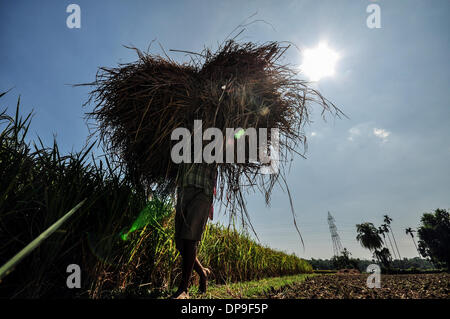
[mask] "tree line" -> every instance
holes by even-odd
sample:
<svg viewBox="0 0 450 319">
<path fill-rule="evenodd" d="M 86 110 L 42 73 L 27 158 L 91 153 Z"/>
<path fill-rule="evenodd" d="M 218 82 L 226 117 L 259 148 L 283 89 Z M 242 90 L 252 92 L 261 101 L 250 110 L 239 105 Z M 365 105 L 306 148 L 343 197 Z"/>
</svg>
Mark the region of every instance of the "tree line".
<svg viewBox="0 0 450 319">
<path fill-rule="evenodd" d="M 424 213 L 420 221 L 421 223 L 417 230 L 413 230 L 411 227 L 405 228 L 405 234 L 410 235 L 419 256 L 425 258 L 437 268 L 447 268 L 450 263 L 450 215 L 447 210 L 438 208 L 434 212 L 428 213 Z M 392 268 L 393 261 L 402 259 L 391 225 L 392 219 L 388 215 L 384 215 L 384 224 L 377 228 L 373 223 L 367 222 L 356 225 L 357 233 L 356 239 L 362 246 L 373 253 L 373 258 L 383 265 L 386 268 Z M 414 234 L 417 233 L 419 241 L 417 245 Z"/>
<path fill-rule="evenodd" d="M 377 227 L 372 222 L 366 222 L 356 225 L 357 234 L 356 238 L 363 248 L 368 249 L 372 254 L 372 260 L 368 260 L 351 257 L 351 253 L 345 247 L 338 256 L 334 256 L 330 259 L 312 259 L 308 261 L 315 270 L 324 270 L 357 269 L 362 272 L 366 270 L 368 265 L 374 263 L 379 263 L 385 271 L 396 272 L 402 273 L 404 270 L 417 271 L 430 271 L 438 269 L 448 269 L 450 262 L 450 215 L 447 210 L 439 208 L 430 213 L 424 213 L 420 220 L 420 224 L 417 230 L 410 227 L 405 228 L 405 234 L 409 235 L 417 251 L 418 256 L 413 258 L 402 258 L 391 224 L 393 220 L 389 215 L 383 215 L 383 221 L 384 223 Z"/>
</svg>

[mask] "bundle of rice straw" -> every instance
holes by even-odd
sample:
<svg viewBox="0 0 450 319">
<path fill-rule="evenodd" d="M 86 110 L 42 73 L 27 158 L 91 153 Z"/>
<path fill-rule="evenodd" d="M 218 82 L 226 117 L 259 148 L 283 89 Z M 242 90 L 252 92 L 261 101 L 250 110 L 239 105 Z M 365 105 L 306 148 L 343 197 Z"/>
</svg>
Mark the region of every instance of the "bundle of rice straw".
<svg viewBox="0 0 450 319">
<path fill-rule="evenodd" d="M 132 63 L 122 64 L 115 68 L 99 68 L 95 82 L 88 84 L 95 86 L 88 102 L 94 101 L 95 107 L 88 117 L 95 120 L 102 140 L 110 153 L 118 155 L 127 175 L 135 183 L 159 194 L 170 194 L 175 190 L 178 167 L 171 159 L 171 149 L 177 141 L 171 141 L 171 132 L 180 126 L 192 130 L 195 119 L 201 119 L 203 130 L 212 127 L 220 128 L 225 135 L 225 128 L 267 128 L 269 145 L 271 128 L 280 129 L 280 171 L 276 174 L 262 175 L 257 171 L 264 164 L 248 160 L 248 153 L 244 163 L 218 163 L 218 197 L 232 215 L 239 211 L 247 216 L 244 193 L 256 189 L 264 193 L 268 205 L 273 187 L 284 173 L 286 164 L 295 153 L 300 154 L 307 142 L 302 127 L 308 120 L 310 105 L 319 105 L 323 115 L 327 111 L 339 116 L 341 112 L 318 92 L 296 77 L 298 72 L 277 62 L 289 47 L 278 42 L 271 42 L 259 45 L 250 42 L 241 44 L 229 39 L 214 54 L 207 48 L 199 54 L 191 54 L 191 63 L 180 64 L 167 57 L 142 52 L 134 47 L 140 59 Z"/>
</svg>

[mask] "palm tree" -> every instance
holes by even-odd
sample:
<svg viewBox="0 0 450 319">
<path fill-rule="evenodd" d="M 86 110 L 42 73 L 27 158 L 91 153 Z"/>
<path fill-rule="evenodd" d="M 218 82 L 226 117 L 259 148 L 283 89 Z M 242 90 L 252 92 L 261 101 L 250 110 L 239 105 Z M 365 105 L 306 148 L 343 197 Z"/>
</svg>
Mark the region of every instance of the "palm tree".
<svg viewBox="0 0 450 319">
<path fill-rule="evenodd" d="M 383 248 L 380 250 L 375 250 L 374 255 L 386 268 L 389 268 L 391 263 L 392 259 L 390 252 L 388 248 Z"/>
<path fill-rule="evenodd" d="M 386 248 L 387 248 L 386 241 L 385 232 L 383 228 L 382 227 L 378 227 L 377 231 L 378 233 L 379 234 L 383 236 L 383 243 Z"/>
<path fill-rule="evenodd" d="M 367 223 L 357 224 L 356 226 L 357 230 L 357 234 L 358 233 L 356 238 L 364 248 L 366 248 L 372 251 L 382 247 L 383 243 L 382 239 L 378 233 L 376 227 L 371 223 L 365 222 Z"/>
<path fill-rule="evenodd" d="M 408 236 L 408 234 L 410 235 L 412 239 L 416 249 L 419 255 L 420 258 L 421 256 L 421 255 L 416 244 L 415 239 L 414 241 L 414 236 L 413 232 L 417 232 L 414 230 L 410 227 L 409 227 L 405 229 L 405 231 Z"/>
<path fill-rule="evenodd" d="M 397 256 L 393 245 L 391 239 L 389 235 L 389 231 L 390 232 L 388 227 L 387 224 L 382 224 L 381 227 L 383 229 L 383 233 L 386 233 L 389 241 L 390 245 L 391 248 L 395 259 L 397 259 Z"/>
<path fill-rule="evenodd" d="M 391 228 L 390 224 L 392 220 L 393 219 L 388 216 L 389 215 L 384 215 L 384 221 L 388 226 L 390 230 L 391 231 L 395 246 L 396 247 L 399 258 L 401 261 L 401 256 L 396 242 L 394 234 L 392 230 L 392 226 Z"/>
</svg>

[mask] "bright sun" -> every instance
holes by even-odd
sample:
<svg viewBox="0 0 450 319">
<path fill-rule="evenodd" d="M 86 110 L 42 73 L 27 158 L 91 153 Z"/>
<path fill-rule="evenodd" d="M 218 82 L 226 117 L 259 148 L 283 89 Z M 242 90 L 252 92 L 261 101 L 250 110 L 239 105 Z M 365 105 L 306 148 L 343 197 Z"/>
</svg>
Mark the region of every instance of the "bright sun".
<svg viewBox="0 0 450 319">
<path fill-rule="evenodd" d="M 339 56 L 336 52 L 329 48 L 326 43 L 320 43 L 317 48 L 309 49 L 305 49 L 303 53 L 303 62 L 301 66 L 302 72 L 313 81 L 318 81 L 322 78 L 334 75 L 335 71 L 335 66 Z"/>
</svg>

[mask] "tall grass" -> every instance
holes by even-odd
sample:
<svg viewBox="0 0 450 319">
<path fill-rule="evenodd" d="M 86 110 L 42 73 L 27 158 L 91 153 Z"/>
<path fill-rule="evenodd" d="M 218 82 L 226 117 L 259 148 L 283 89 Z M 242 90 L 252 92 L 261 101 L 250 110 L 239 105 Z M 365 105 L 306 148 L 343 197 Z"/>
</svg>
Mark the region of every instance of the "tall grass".
<svg viewBox="0 0 450 319">
<path fill-rule="evenodd" d="M 244 233 L 221 225 L 210 224 L 205 231 L 203 240 L 200 246 L 199 255 L 201 260 L 215 271 L 215 278 L 217 282 L 222 283 L 229 281 L 245 281 L 269 277 L 311 272 L 312 268 L 307 262 L 293 255 L 289 255 L 285 253 L 258 244 Z"/>
<path fill-rule="evenodd" d="M 147 289 L 170 289 L 177 283 L 180 273 L 180 260 L 173 241 L 173 204 L 170 198 L 157 198 L 149 199 L 143 191 L 135 188 L 124 178 L 120 167 L 114 167 L 106 157 L 102 159 L 94 158 L 91 151 L 94 144 L 88 145 L 78 152 L 61 155 L 55 140 L 51 147 L 46 147 L 38 137 L 38 144 L 26 141 L 31 118 L 31 113 L 24 118 L 19 113 L 19 98 L 14 117 L 9 116 L 5 110 L 0 115 L 0 266 L 4 263 L 85 198 L 86 202 L 66 223 L 42 243 L 0 282 L 0 298 L 71 297 L 101 298 L 130 291 L 136 291 L 143 287 Z M 238 231 L 221 226 L 210 224 L 204 234 L 204 239 L 199 248 L 199 257 L 204 265 L 210 267 L 217 282 L 250 280 L 270 276 L 277 276 L 311 271 L 311 267 L 304 260 L 259 245 Z M 82 272 L 82 289 L 70 289 L 66 288 L 67 266 L 74 263 L 80 265 Z"/>
<path fill-rule="evenodd" d="M 129 248 L 121 250 L 121 258 L 128 261 L 120 266 L 103 263 L 96 272 L 103 274 L 102 278 L 95 283 L 95 288 L 91 292 L 91 296 L 102 297 L 128 292 L 135 293 L 142 286 L 167 290 L 177 284 L 177 280 L 181 274 L 180 261 L 173 238 L 174 234 L 174 213 L 159 221 L 159 227 L 145 227 L 129 235 L 130 240 Z M 212 271 L 212 279 L 217 283 L 222 283 L 254 280 L 269 277 L 289 275 L 304 273 L 312 273 L 312 267 L 305 261 L 294 255 L 290 255 L 258 244 L 247 235 L 235 229 L 231 229 L 223 225 L 209 223 L 206 228 L 199 249 L 199 259 L 204 266 L 209 267 Z M 198 278 L 193 278 L 195 283 Z M 139 248 L 140 252 L 136 253 Z"/>
<path fill-rule="evenodd" d="M 31 114 L 23 118 L 19 111 L 20 98 L 17 104 L 15 116 L 11 117 L 4 110 L 0 115 L 0 226 L 0 265 L 4 263 L 86 197 L 87 199 L 82 208 L 77 211 L 66 224 L 45 241 L 7 276 L 0 285 L 0 296 L 14 297 L 69 296 L 80 292 L 66 289 L 66 266 L 75 263 L 81 265 L 83 282 L 87 285 L 97 275 L 91 271 L 97 262 L 96 258 L 92 258 L 88 253 L 94 241 L 113 242 L 121 227 L 131 223 L 136 215 L 145 205 L 147 200 L 143 194 L 135 190 L 124 180 L 120 178 L 120 168 L 112 168 L 107 160 L 87 162 L 93 145 L 87 146 L 78 152 L 62 156 L 55 140 L 51 147 L 45 147 L 40 139 L 32 145 L 26 140 L 31 118 Z M 104 255 L 110 255 L 114 246 L 102 244 Z"/>
</svg>

